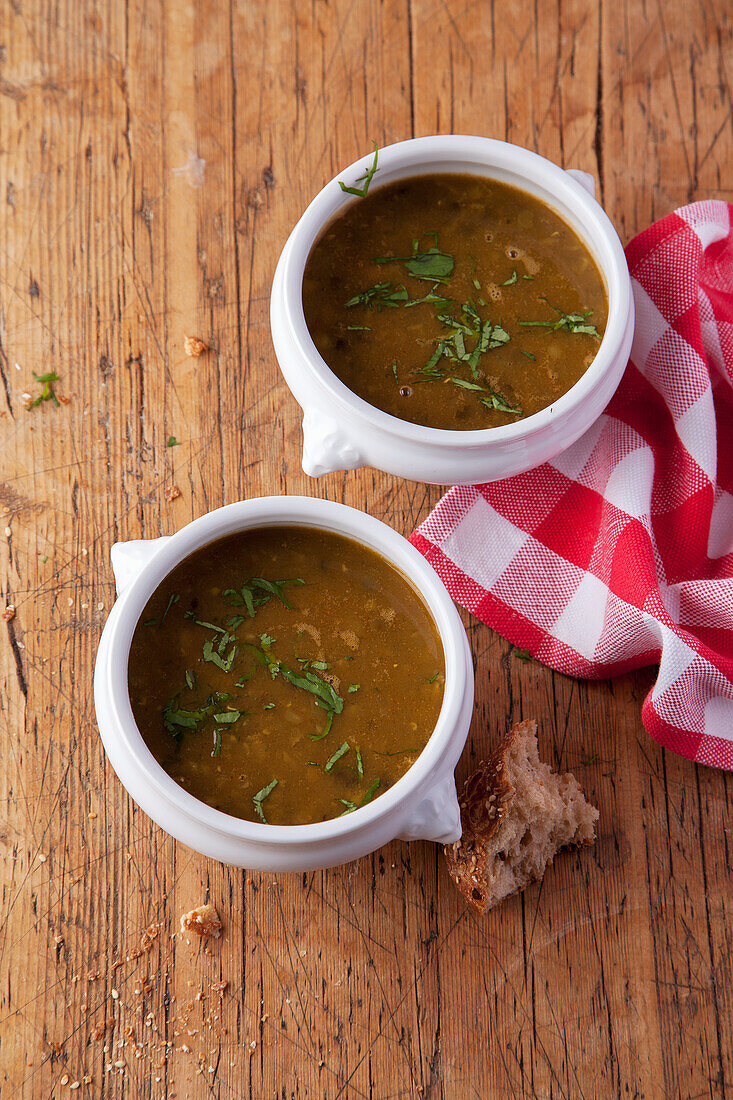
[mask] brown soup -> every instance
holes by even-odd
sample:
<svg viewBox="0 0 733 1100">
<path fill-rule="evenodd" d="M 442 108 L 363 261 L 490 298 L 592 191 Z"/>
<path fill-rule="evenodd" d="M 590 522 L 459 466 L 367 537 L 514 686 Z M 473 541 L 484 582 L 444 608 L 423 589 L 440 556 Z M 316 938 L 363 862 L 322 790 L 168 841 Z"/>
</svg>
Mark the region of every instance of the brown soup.
<svg viewBox="0 0 733 1100">
<path fill-rule="evenodd" d="M 587 248 L 562 218 L 533 196 L 506 184 L 476 175 L 446 174 L 418 176 L 376 188 L 350 205 L 328 226 L 311 251 L 304 274 L 303 301 L 306 322 L 321 357 L 347 387 L 370 404 L 400 419 L 435 428 L 472 430 L 512 423 L 547 407 L 576 383 L 595 358 L 607 319 L 607 299 L 603 280 Z"/>
<path fill-rule="evenodd" d="M 176 566 L 149 600 L 134 633 L 128 667 L 129 696 L 137 725 L 153 756 L 177 783 L 210 806 L 241 818 L 281 825 L 317 822 L 350 812 L 384 793 L 414 763 L 433 731 L 442 703 L 445 674 L 443 650 L 431 614 L 409 581 L 376 553 L 345 537 L 306 527 L 268 527 L 231 535 L 202 548 Z"/>
</svg>

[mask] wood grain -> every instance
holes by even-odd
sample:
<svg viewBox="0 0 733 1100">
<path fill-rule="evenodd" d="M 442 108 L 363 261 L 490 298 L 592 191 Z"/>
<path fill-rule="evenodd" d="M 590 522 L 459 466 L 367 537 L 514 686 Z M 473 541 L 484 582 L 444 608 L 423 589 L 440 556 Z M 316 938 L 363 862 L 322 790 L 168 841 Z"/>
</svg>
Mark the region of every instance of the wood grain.
<svg viewBox="0 0 733 1100">
<path fill-rule="evenodd" d="M 542 750 L 555 765 L 574 769 L 602 813 L 596 849 L 560 859 L 542 883 L 481 920 L 468 913 L 451 887 L 435 845 L 396 843 L 348 867 L 303 876 L 246 874 L 199 857 L 161 833 L 128 798 L 105 760 L 93 718 L 92 673 L 96 643 L 114 598 L 108 551 L 113 540 L 164 535 L 211 508 L 246 496 L 287 492 L 323 496 L 364 508 L 407 534 L 438 498 L 435 490 L 367 470 L 312 482 L 300 470 L 300 413 L 277 371 L 268 330 L 268 296 L 274 265 L 291 226 L 325 180 L 372 145 L 435 132 L 469 132 L 507 138 L 595 175 L 604 204 L 625 239 L 677 205 L 701 197 L 733 198 L 731 9 L 723 0 L 676 6 L 656 0 L 505 4 L 449 0 L 98 0 L 9 0 L 0 7 L 0 413 L 0 597 L 17 609 L 0 645 L 1 786 L 0 1079 L 3 1097 L 59 1098 L 79 1080 L 78 1096 L 157 1098 L 489 1098 L 724 1097 L 733 1094 L 733 786 L 729 776 L 665 754 L 642 730 L 639 711 L 654 672 L 600 684 L 581 684 L 519 659 L 503 639 L 465 617 L 478 670 L 475 721 L 459 773 L 463 777 L 513 720 L 539 718 Z M 226 921 L 225 937 L 208 947 L 175 936 L 180 914 L 210 897 Z M 70 404 L 25 410 L 22 394 L 38 388 L 31 375 L 55 368 Z M 197 360 L 182 352 L 184 334 L 201 335 L 212 350 Z M 175 484 L 182 496 L 168 504 L 163 491 Z"/>
</svg>

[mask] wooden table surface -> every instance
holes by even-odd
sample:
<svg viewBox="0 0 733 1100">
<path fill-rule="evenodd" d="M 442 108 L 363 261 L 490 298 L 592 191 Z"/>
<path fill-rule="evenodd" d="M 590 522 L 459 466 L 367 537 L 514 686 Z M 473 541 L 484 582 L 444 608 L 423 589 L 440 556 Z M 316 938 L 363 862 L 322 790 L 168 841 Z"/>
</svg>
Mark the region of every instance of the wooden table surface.
<svg viewBox="0 0 733 1100">
<path fill-rule="evenodd" d="M 300 469 L 300 412 L 277 370 L 268 326 L 268 301 L 274 265 L 291 226 L 325 181 L 372 146 L 428 133 L 470 132 L 511 140 L 596 176 L 601 199 L 625 241 L 656 218 L 697 197 L 733 198 L 732 15 L 727 0 L 469 3 L 452 0 L 55 0 L 6 0 L 0 6 L 0 264 L 0 600 L 15 607 L 0 644 L 1 775 L 0 1092 L 9 1098 L 338 1098 L 715 1097 L 733 1096 L 733 781 L 659 749 L 640 725 L 640 708 L 655 671 L 597 684 L 580 683 L 518 659 L 504 639 L 465 615 L 478 672 L 475 717 L 458 778 L 462 778 L 514 720 L 538 717 L 542 752 L 556 766 L 574 770 L 601 812 L 596 848 L 560 858 L 543 882 L 480 920 L 467 911 L 447 877 L 441 850 L 430 843 L 394 844 L 349 866 L 301 875 L 248 874 L 199 856 L 171 840 L 131 802 L 106 760 L 93 718 L 92 671 L 99 634 L 115 598 L 108 553 L 114 540 L 165 535 L 219 504 L 266 493 L 303 493 L 348 502 L 408 534 L 438 498 L 438 491 L 367 470 L 310 481 Z M 226 922 L 224 938 L 209 946 L 176 936 L 181 912 L 209 897 Z M 32 374 L 57 370 L 66 404 L 25 409 L 23 394 L 40 392 Z M 183 336 L 195 332 L 213 348 L 198 360 L 184 355 Z"/>
</svg>

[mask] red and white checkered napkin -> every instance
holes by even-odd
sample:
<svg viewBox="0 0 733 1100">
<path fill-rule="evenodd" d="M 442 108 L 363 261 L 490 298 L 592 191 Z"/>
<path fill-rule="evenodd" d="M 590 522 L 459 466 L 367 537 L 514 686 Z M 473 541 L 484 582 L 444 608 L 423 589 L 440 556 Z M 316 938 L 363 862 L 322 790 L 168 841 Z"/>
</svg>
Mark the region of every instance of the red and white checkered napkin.
<svg viewBox="0 0 733 1100">
<path fill-rule="evenodd" d="M 570 449 L 538 469 L 491 484 L 451 489 L 412 537 L 457 602 L 544 663 L 573 677 L 602 678 L 659 662 L 659 677 L 641 709 L 644 727 L 661 745 L 706 764 L 733 770 L 733 207 L 716 200 L 686 206 L 638 235 L 627 247 L 637 314 L 632 356 L 618 391 L 597 423 Z"/>
</svg>

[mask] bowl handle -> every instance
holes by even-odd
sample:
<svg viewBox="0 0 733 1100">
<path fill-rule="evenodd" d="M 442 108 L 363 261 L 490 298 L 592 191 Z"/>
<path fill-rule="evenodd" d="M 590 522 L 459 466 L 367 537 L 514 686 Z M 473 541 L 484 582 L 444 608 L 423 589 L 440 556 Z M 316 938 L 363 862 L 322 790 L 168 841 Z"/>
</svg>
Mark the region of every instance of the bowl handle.
<svg viewBox="0 0 733 1100">
<path fill-rule="evenodd" d="M 136 578 L 159 547 L 166 543 L 171 536 L 164 536 L 156 539 L 132 540 L 113 544 L 110 553 L 113 572 L 115 577 L 117 594 L 119 597 Z"/>
<path fill-rule="evenodd" d="M 454 776 L 451 774 L 438 782 L 432 789 L 416 806 L 397 838 L 403 840 L 425 839 L 441 843 L 451 843 L 459 839 L 462 832 L 459 806 L 457 796 Z"/>
<path fill-rule="evenodd" d="M 576 169 L 565 169 L 566 173 L 572 177 L 577 182 L 595 199 L 595 181 L 593 176 L 586 172 Z"/>
<path fill-rule="evenodd" d="M 304 410 L 303 423 L 303 447 L 302 466 L 305 473 L 314 478 L 330 472 L 360 468 L 364 463 L 362 457 L 354 447 L 339 424 L 330 417 L 317 409 Z"/>
</svg>

